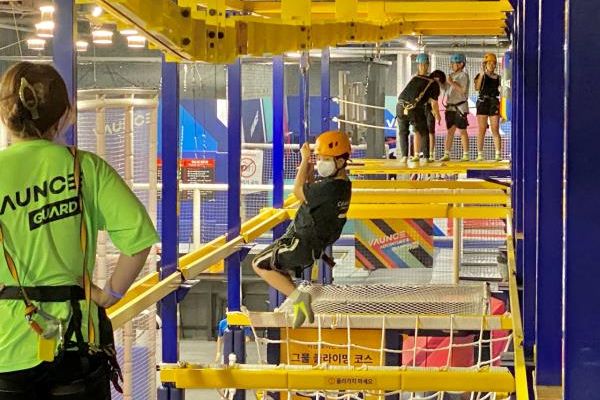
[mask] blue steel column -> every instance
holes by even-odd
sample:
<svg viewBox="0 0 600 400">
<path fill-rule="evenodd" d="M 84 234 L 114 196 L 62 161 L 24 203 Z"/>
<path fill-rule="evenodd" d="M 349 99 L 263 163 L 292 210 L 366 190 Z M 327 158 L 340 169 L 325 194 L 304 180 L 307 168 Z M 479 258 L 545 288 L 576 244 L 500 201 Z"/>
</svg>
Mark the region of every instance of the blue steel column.
<svg viewBox="0 0 600 400">
<path fill-rule="evenodd" d="M 77 95 L 77 84 L 76 67 L 77 57 L 75 48 L 76 34 L 75 0 L 54 0 L 55 11 L 54 14 L 55 29 L 53 41 L 53 63 L 65 82 L 72 106 L 76 109 Z M 73 145 L 77 143 L 76 132 L 76 123 L 65 132 L 65 140 L 67 144 Z"/>
<path fill-rule="evenodd" d="M 598 293 L 598 237 L 597 232 L 600 227 L 600 187 L 596 179 L 600 174 L 600 164 L 597 157 L 600 144 L 597 107 L 600 80 L 590 78 L 590 67 L 600 64 L 600 31 L 597 26 L 600 19 L 600 9 L 596 1 L 582 0 L 567 0 L 567 17 L 566 90 L 565 141 L 566 145 L 565 180 L 566 213 L 565 218 L 565 248 L 564 357 L 565 361 L 564 376 L 565 400 L 576 400 L 598 398 L 600 391 L 600 319 L 597 315 L 600 308 L 600 297 Z"/>
<path fill-rule="evenodd" d="M 321 85 L 320 89 L 321 107 L 321 132 L 329 130 L 331 125 L 331 114 L 330 107 L 331 103 L 330 86 L 330 50 L 328 46 L 322 50 L 321 63 Z M 329 284 L 333 282 L 332 269 L 321 258 L 318 263 L 319 267 L 319 282 L 325 284 Z M 333 255 L 332 246 L 328 246 L 325 250 L 325 252 L 330 258 Z"/>
<path fill-rule="evenodd" d="M 241 114 L 242 108 L 241 61 L 239 57 L 234 63 L 228 65 L 227 72 L 228 127 L 228 193 L 227 236 L 228 240 L 237 237 L 240 232 L 241 221 L 240 212 L 241 184 Z M 227 273 L 227 307 L 229 312 L 240 311 L 241 307 L 241 279 L 240 256 L 236 252 L 225 260 L 225 266 Z M 245 363 L 245 340 L 243 332 L 239 327 L 231 327 L 224 337 L 224 361 L 228 363 L 228 355 L 233 352 L 236 356 L 238 363 Z M 245 399 L 245 391 L 239 389 L 233 399 L 239 400 Z"/>
<path fill-rule="evenodd" d="M 163 58 L 162 71 L 161 94 L 161 106 L 162 120 L 161 131 L 162 145 L 161 149 L 162 167 L 161 234 L 162 251 L 160 277 L 162 280 L 178 270 L 178 209 L 177 205 L 178 195 L 179 129 L 179 85 L 178 64 L 165 62 Z M 177 305 L 176 294 L 172 293 L 160 302 L 160 312 L 162 323 L 162 362 L 167 363 L 178 363 Z M 158 400 L 184 399 L 184 391 L 168 385 L 158 388 Z"/>
<path fill-rule="evenodd" d="M 277 56 L 273 58 L 273 95 L 272 99 L 273 111 L 273 195 L 272 204 L 274 208 L 282 208 L 284 201 L 284 115 L 285 93 L 285 68 L 283 56 Z M 270 309 L 272 310 L 281 304 L 285 298 L 281 293 L 271 287 L 269 290 Z M 285 231 L 286 224 L 281 224 L 273 229 L 273 240 L 282 236 Z"/>
<path fill-rule="evenodd" d="M 536 386 L 561 386 L 562 350 L 562 328 L 561 319 L 557 317 L 562 313 L 562 265 L 559 261 L 563 258 L 562 208 L 563 204 L 562 171 L 563 166 L 564 98 L 562 94 L 564 90 L 564 3 L 539 0 L 540 13 L 539 30 L 539 120 L 537 136 L 538 144 L 538 204 L 537 239 L 537 298 L 536 331 Z"/>
<path fill-rule="evenodd" d="M 535 339 L 536 287 L 536 261 L 537 239 L 536 231 L 537 213 L 537 135 L 538 101 L 538 72 L 536 67 L 538 63 L 538 43 L 539 15 L 538 2 L 534 0 L 524 1 L 524 66 L 524 113 L 523 150 L 524 154 L 523 173 L 524 182 L 523 187 L 523 289 L 524 347 L 526 352 L 532 355 Z"/>
<path fill-rule="evenodd" d="M 518 185 L 519 168 L 519 143 L 518 139 L 519 123 L 520 98 L 519 93 L 519 72 L 520 60 L 519 56 L 520 48 L 520 32 L 521 28 L 519 20 L 520 13 L 519 10 L 519 0 L 511 0 L 511 4 L 514 8 L 513 23 L 512 48 L 512 80 L 511 84 L 512 96 L 512 110 L 511 133 L 511 173 L 513 185 L 512 186 L 512 203 L 514 211 L 514 223 L 512 235 L 516 236 L 517 228 L 517 223 L 519 219 L 519 211 L 518 202 L 520 191 L 520 185 Z"/>
<path fill-rule="evenodd" d="M 517 4 L 517 32 L 515 66 L 516 88 L 515 97 L 516 109 L 514 126 L 515 132 L 515 148 L 513 151 L 512 162 L 515 163 L 515 170 L 516 174 L 513 178 L 515 191 L 515 200 L 514 204 L 515 212 L 515 237 L 517 278 L 521 283 L 523 278 L 523 242 L 522 238 L 523 232 L 523 134 L 524 130 L 523 125 L 523 70 L 524 66 L 523 57 L 523 43 L 524 31 L 523 4 L 524 0 L 516 0 Z M 519 304 L 523 305 L 522 297 Z"/>
<path fill-rule="evenodd" d="M 239 57 L 236 62 L 229 65 L 227 69 L 228 130 L 228 196 L 227 235 L 229 240 L 239 235 L 241 222 L 240 217 L 241 177 L 240 173 L 241 163 L 241 109 L 242 105 L 241 82 L 241 62 Z M 239 255 L 235 254 L 226 259 L 226 263 L 228 283 L 228 311 L 239 311 L 241 306 L 241 284 Z"/>
</svg>

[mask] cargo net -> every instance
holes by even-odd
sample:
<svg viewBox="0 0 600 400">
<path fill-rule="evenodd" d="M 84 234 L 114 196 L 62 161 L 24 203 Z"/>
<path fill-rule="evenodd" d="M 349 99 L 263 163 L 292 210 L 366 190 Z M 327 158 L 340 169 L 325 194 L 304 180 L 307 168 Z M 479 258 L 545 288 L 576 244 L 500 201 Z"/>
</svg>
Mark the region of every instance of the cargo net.
<svg viewBox="0 0 600 400">
<path fill-rule="evenodd" d="M 307 329 L 291 329 L 292 307 L 288 300 L 272 315 L 285 314 L 285 324 L 271 324 L 281 329 L 269 329 L 277 335 L 262 337 L 260 328 L 267 326 L 264 320 L 255 327 L 253 316 L 249 312 L 256 351 L 249 352 L 249 360 L 259 364 L 239 367 L 255 369 L 265 368 L 267 353 L 270 363 L 274 363 L 272 351 L 279 352 L 278 368 L 294 370 L 356 370 L 383 371 L 395 367 L 401 370 L 439 372 L 441 380 L 445 371 L 491 372 L 508 373 L 507 369 L 500 366 L 501 357 L 511 346 L 512 334 L 505 330 L 491 330 L 487 325 L 491 307 L 499 307 L 490 300 L 486 284 L 457 286 L 423 286 L 403 287 L 391 285 L 335 286 L 302 285 L 299 289 L 312 295 L 316 321 Z M 369 390 L 293 390 L 270 392 L 265 388 L 266 392 L 257 392 L 258 399 L 275 399 L 278 393 L 281 399 L 343 399 L 460 400 L 509 399 L 509 393 L 481 392 L 462 392 L 422 391 L 418 392 Z M 438 316 L 439 321 L 444 321 L 434 329 L 429 325 L 423 328 L 422 319 L 426 316 Z M 407 325 L 401 328 L 390 323 L 399 314 L 406 316 Z M 371 318 L 370 328 L 365 330 L 356 319 L 366 314 Z M 455 321 L 465 316 L 472 318 L 469 329 Z M 232 398 L 236 390 L 219 390 L 222 399 Z"/>
<path fill-rule="evenodd" d="M 407 286 L 380 284 L 372 285 L 302 285 L 299 289 L 311 294 L 313 311 L 318 314 L 417 314 L 450 315 L 456 314 L 467 315 L 481 315 L 486 313 L 488 300 L 487 289 L 484 285 L 467 285 L 457 286 L 453 285 Z M 293 307 L 291 301 L 287 299 L 278 310 L 285 313 L 293 313 Z"/>
<path fill-rule="evenodd" d="M 139 89 L 117 90 L 83 90 L 78 92 L 78 123 L 77 128 L 78 148 L 95 153 L 107 161 L 120 175 L 144 205 L 153 221 L 156 222 L 157 210 L 156 162 L 157 110 L 156 91 Z M 152 306 L 115 331 L 115 341 L 118 360 L 123 372 L 123 394 L 118 393 L 112 389 L 112 399 L 153 398 L 156 393 L 155 369 L 156 361 L 156 307 Z M 95 283 L 102 288 L 111 275 L 119 257 L 119 252 L 105 232 L 98 232 L 96 264 L 93 278 Z M 138 277 L 142 277 L 156 270 L 157 255 L 154 247 Z M 138 186 L 135 182 L 145 182 L 145 185 Z"/>
</svg>

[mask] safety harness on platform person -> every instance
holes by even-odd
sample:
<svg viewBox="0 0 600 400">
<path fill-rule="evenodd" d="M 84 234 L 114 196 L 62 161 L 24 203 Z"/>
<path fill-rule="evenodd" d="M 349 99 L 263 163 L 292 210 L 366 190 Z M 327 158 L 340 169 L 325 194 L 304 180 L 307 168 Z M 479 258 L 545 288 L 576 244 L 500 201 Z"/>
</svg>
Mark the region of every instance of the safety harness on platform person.
<svg viewBox="0 0 600 400">
<path fill-rule="evenodd" d="M 402 112 L 405 116 L 409 115 L 409 112 L 416 108 L 419 103 L 425 95 L 430 86 L 436 81 L 430 78 L 417 75 L 416 77 L 429 81 L 425 87 L 413 101 L 409 102 L 405 100 L 400 99 L 398 105 L 402 108 Z M 396 118 L 400 117 L 400 110 L 397 110 Z"/>
<path fill-rule="evenodd" d="M 83 255 L 82 276 L 83 288 L 75 285 L 69 286 L 43 286 L 27 287 L 23 286 L 13 258 L 9 253 L 4 242 L 6 237 L 0 223 L 0 244 L 3 248 L 4 257 L 11 275 L 19 286 L 0 286 L 0 300 L 23 300 L 25 307 L 24 317 L 31 328 L 39 337 L 38 356 L 41 361 L 52 362 L 55 358 L 56 341 L 60 342 L 58 357 L 62 357 L 67 350 L 77 348 L 81 356 L 93 355 L 105 357 L 109 365 L 110 378 L 116 390 L 123 393 L 118 381 L 122 381 L 122 373 L 117 361 L 112 326 L 103 308 L 98 307 L 99 332 L 98 337 L 95 329 L 91 312 L 91 291 L 92 285 L 87 263 L 88 256 L 87 235 L 87 226 L 84 215 L 84 205 L 82 189 L 81 166 L 77 149 L 70 145 L 69 150 L 74 160 L 74 176 L 80 214 L 80 245 Z M 34 302 L 70 302 L 72 313 L 68 320 L 62 320 L 51 315 L 35 305 Z M 83 317 L 79 301 L 86 300 L 87 318 L 87 343 L 83 338 L 81 330 Z M 95 345 L 97 336 L 99 341 L 99 346 Z"/>
</svg>

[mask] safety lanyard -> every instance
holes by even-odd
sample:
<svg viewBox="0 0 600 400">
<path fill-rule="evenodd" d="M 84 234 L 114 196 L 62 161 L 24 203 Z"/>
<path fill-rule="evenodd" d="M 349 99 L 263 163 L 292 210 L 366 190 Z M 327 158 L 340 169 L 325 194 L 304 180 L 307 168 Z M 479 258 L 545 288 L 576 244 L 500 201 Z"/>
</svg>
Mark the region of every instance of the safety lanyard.
<svg viewBox="0 0 600 400">
<path fill-rule="evenodd" d="M 95 331 L 91 315 L 91 280 L 87 266 L 87 226 L 84 215 L 84 206 L 83 195 L 81 185 L 81 167 L 79 158 L 79 154 L 75 146 L 69 146 L 68 148 L 74 159 L 74 176 L 80 213 L 80 245 L 83 255 L 83 264 L 82 269 L 83 283 L 87 307 L 88 335 L 88 345 L 93 346 L 95 339 Z M 8 251 L 4 242 L 5 238 L 4 231 L 0 223 L 0 245 L 2 245 L 5 259 L 11 275 L 18 284 L 25 306 L 25 316 L 30 326 L 38 335 L 42 335 L 44 331 L 40 325 L 33 319 L 34 315 L 41 312 L 38 307 L 33 304 L 26 292 L 23 286 L 20 278 L 13 258 Z"/>
</svg>

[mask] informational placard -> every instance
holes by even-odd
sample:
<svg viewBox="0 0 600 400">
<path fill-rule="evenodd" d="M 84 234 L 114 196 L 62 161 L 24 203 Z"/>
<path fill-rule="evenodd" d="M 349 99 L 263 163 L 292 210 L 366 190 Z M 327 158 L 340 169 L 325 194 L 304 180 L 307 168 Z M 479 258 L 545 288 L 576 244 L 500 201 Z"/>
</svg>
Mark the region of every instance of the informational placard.
<svg viewBox="0 0 600 400">
<path fill-rule="evenodd" d="M 205 158 L 201 159 L 180 159 L 180 182 L 187 184 L 204 184 L 215 183 L 215 159 L 209 158 Z M 191 200 L 193 197 L 193 189 L 191 190 L 184 190 L 180 192 L 180 200 Z M 159 182 L 162 181 L 162 160 L 158 158 L 158 178 Z M 212 191 L 201 190 L 202 196 L 213 195 Z"/>
<path fill-rule="evenodd" d="M 263 150 L 246 149 L 241 151 L 241 184 L 258 185 L 263 184 Z"/>
<path fill-rule="evenodd" d="M 322 329 L 320 341 L 336 345 L 321 344 L 320 349 L 320 363 L 344 366 L 351 365 L 356 367 L 365 366 L 380 366 L 381 330 L 367 330 L 353 331 L 351 338 L 352 344 L 378 350 L 372 351 L 355 347 L 351 347 L 349 352 L 347 347 L 348 339 L 348 333 L 345 329 Z M 295 365 L 319 365 L 319 346 L 315 343 L 319 341 L 318 329 L 303 329 L 289 330 L 290 338 L 294 340 L 287 350 L 285 342 L 286 338 L 286 329 L 281 329 L 281 336 L 282 343 L 280 351 L 280 363 Z M 344 384 L 355 389 L 364 389 L 377 384 L 371 379 L 363 379 L 357 378 L 347 382 L 348 378 L 332 375 L 325 378 L 330 383 Z M 304 399 L 306 397 L 292 396 L 291 399 L 296 400 Z M 302 344 L 298 342 L 306 342 L 315 344 Z M 367 396 L 368 400 L 378 398 Z M 288 352 L 290 359 L 286 360 Z M 282 392 L 282 399 L 286 398 Z"/>
</svg>

